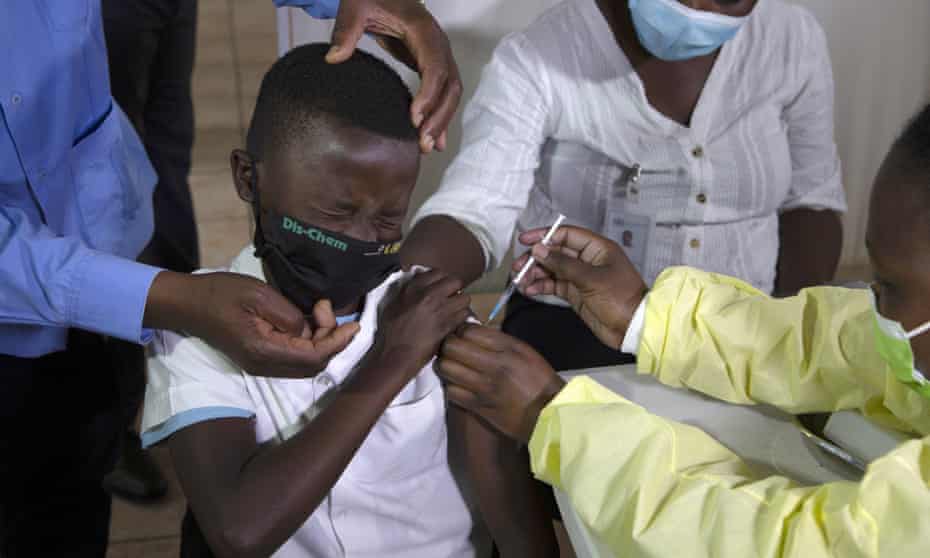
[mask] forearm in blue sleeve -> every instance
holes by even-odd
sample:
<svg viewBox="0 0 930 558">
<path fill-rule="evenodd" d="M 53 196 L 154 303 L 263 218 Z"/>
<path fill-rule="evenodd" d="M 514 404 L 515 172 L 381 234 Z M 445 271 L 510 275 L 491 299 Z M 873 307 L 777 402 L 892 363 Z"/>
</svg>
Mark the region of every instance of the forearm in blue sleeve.
<svg viewBox="0 0 930 558">
<path fill-rule="evenodd" d="M 0 323 L 10 323 L 79 328 L 135 342 L 145 342 L 149 334 L 141 326 L 149 288 L 159 269 L 88 248 L 78 237 L 56 235 L 42 225 L 31 222 L 20 209 L 0 206 Z"/>
<path fill-rule="evenodd" d="M 299 7 L 303 9 L 311 16 L 318 19 L 331 19 L 335 18 L 339 7 L 339 0 L 274 0 L 274 4 L 278 7 Z"/>
</svg>

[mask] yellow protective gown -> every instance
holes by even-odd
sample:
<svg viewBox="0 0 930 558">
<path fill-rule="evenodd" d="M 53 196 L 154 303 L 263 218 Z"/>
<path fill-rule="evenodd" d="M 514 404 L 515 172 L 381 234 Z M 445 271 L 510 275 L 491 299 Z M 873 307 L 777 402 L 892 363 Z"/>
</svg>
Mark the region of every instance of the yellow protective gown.
<svg viewBox="0 0 930 558">
<path fill-rule="evenodd" d="M 783 477 L 758 478 L 739 458 L 701 430 L 653 415 L 586 377 L 574 378 L 542 412 L 530 441 L 531 465 L 538 478 L 565 491 L 582 519 L 619 557 L 712 558 L 789 557 L 930 557 L 930 437 L 909 441 L 872 463 L 862 481 L 802 487 Z M 812 288 L 788 299 L 773 299 L 738 280 L 687 268 L 672 268 L 661 275 L 647 298 L 644 330 L 638 353 L 638 369 L 670 386 L 688 388 L 739 404 L 767 403 L 793 413 L 857 409 L 881 424 L 920 436 L 930 435 L 930 402 L 896 380 L 875 351 L 871 305 L 867 292 L 835 288 Z"/>
</svg>

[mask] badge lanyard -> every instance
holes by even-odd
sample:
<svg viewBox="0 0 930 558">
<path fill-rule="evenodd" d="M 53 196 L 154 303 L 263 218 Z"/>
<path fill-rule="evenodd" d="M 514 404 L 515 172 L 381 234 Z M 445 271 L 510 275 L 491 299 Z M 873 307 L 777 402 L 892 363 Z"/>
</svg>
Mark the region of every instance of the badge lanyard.
<svg viewBox="0 0 930 558">
<path fill-rule="evenodd" d="M 644 169 L 639 163 L 628 166 L 617 163 L 622 173 L 609 187 L 607 206 L 607 215 L 605 221 L 606 235 L 621 246 L 640 274 L 646 275 L 645 267 L 650 260 L 656 226 L 656 219 L 654 213 L 648 213 L 641 203 L 641 196 L 643 188 L 643 178 L 652 175 L 673 175 L 677 171 Z"/>
</svg>

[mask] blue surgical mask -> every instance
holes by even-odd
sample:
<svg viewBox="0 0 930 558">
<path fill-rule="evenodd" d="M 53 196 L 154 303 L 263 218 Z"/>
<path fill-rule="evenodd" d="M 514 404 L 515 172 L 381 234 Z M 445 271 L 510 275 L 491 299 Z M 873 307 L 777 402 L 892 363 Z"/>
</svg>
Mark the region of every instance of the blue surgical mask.
<svg viewBox="0 0 930 558">
<path fill-rule="evenodd" d="M 708 54 L 716 50 L 733 37 L 749 17 L 735 17 L 690 8 L 682 4 L 677 0 L 629 0 L 629 6 L 637 35 L 644 48 L 657 58 L 668 61 L 677 61 L 689 59 Z"/>
</svg>

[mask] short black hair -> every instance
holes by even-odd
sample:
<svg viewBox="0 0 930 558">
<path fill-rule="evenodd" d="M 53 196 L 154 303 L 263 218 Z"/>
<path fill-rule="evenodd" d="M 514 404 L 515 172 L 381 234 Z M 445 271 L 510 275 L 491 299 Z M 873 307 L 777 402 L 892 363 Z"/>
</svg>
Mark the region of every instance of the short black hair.
<svg viewBox="0 0 930 558">
<path fill-rule="evenodd" d="M 411 93 L 398 74 L 383 61 L 368 53 L 357 49 L 349 59 L 339 64 L 328 64 L 324 58 L 331 45 L 322 42 L 297 47 L 275 62 L 263 78 L 247 137 L 247 146 L 252 155 L 263 158 L 272 152 L 306 140 L 308 135 L 321 126 L 346 125 L 392 139 L 416 141 L 419 134 L 411 122 L 410 109 L 412 98 Z"/>
<path fill-rule="evenodd" d="M 910 121 L 901 135 L 895 142 L 895 147 L 902 156 L 902 160 L 905 167 L 901 170 L 907 172 L 925 172 L 930 171 L 930 105 L 927 105 L 914 117 Z M 930 182 L 927 187 L 930 189 Z"/>
</svg>

